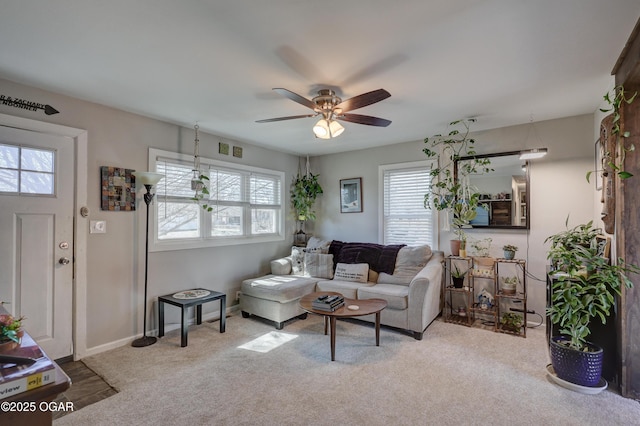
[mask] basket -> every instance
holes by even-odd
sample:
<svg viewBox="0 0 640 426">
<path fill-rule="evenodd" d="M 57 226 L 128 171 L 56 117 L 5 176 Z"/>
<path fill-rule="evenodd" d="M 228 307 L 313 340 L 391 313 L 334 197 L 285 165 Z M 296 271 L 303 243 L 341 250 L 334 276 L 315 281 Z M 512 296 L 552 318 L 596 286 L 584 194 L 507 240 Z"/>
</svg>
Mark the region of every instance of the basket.
<svg viewBox="0 0 640 426">
<path fill-rule="evenodd" d="M 568 382 L 583 386 L 593 387 L 598 385 L 601 378 L 603 359 L 603 349 L 591 343 L 587 343 L 587 346 L 595 352 L 586 352 L 574 350 L 563 345 L 557 342 L 570 340 L 563 336 L 556 336 L 551 338 L 550 347 L 550 354 L 553 368 L 558 377 Z"/>
</svg>

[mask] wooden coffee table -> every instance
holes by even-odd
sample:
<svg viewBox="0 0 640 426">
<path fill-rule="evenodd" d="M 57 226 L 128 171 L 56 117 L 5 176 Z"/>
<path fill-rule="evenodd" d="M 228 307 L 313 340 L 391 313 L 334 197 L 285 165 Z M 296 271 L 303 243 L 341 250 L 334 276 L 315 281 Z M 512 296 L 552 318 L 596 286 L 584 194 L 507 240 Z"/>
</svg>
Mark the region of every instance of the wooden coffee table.
<svg viewBox="0 0 640 426">
<path fill-rule="evenodd" d="M 356 300 L 345 298 L 345 305 L 332 312 L 314 309 L 312 306 L 313 301 L 322 295 L 338 295 L 341 293 L 331 292 L 315 292 L 302 297 L 299 302 L 300 307 L 307 312 L 324 316 L 324 328 L 325 336 L 327 333 L 327 318 L 330 324 L 331 360 L 335 361 L 335 352 L 336 322 L 337 318 L 348 318 L 375 314 L 376 346 L 379 346 L 380 336 L 380 312 L 387 306 L 387 302 L 382 299 L 364 299 Z M 352 305 L 360 307 L 355 311 L 347 308 Z"/>
</svg>

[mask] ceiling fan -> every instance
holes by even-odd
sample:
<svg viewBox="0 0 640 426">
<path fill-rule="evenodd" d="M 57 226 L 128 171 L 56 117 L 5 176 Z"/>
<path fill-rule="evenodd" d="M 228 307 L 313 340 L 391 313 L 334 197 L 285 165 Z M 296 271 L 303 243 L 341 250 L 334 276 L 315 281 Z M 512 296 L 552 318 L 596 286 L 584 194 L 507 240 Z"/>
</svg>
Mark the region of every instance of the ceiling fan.
<svg viewBox="0 0 640 426">
<path fill-rule="evenodd" d="M 319 116 L 323 115 L 313 128 L 314 133 L 318 138 L 327 139 L 340 135 L 345 129 L 335 120 L 340 120 L 360 124 L 383 127 L 388 126 L 392 121 L 376 117 L 365 115 L 346 113 L 378 102 L 392 96 L 386 90 L 380 89 L 365 93 L 351 98 L 344 101 L 336 95 L 334 91 L 329 89 L 318 90 L 318 95 L 310 100 L 284 88 L 273 88 L 277 93 L 313 110 L 313 114 L 290 116 L 259 120 L 255 122 L 262 123 Z"/>
</svg>

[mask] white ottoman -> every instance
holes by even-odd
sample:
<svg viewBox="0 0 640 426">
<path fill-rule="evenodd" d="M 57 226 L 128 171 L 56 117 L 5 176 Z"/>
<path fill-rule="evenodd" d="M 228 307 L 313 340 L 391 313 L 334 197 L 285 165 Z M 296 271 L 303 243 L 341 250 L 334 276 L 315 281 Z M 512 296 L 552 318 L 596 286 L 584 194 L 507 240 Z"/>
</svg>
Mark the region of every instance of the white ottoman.
<svg viewBox="0 0 640 426">
<path fill-rule="evenodd" d="M 267 275 L 262 277 L 244 280 L 241 285 L 240 308 L 245 319 L 253 315 L 276 322 L 276 329 L 282 329 L 284 322 L 295 317 L 306 318 L 307 313 L 299 307 L 298 302 L 302 296 L 314 292 L 318 278 L 306 277 L 291 275 Z"/>
</svg>

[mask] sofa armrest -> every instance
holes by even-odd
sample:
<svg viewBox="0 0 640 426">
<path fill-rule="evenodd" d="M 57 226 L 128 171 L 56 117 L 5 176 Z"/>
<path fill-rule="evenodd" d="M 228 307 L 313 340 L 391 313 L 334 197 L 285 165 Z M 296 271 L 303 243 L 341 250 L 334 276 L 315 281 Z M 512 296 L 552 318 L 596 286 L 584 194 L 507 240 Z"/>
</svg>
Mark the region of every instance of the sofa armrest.
<svg viewBox="0 0 640 426">
<path fill-rule="evenodd" d="M 441 302 L 442 270 L 442 263 L 444 256 L 443 251 L 434 251 L 432 257 L 422 270 L 414 277 L 409 286 L 409 304 L 408 321 L 409 329 L 416 331 L 422 330 L 439 314 Z"/>
<path fill-rule="evenodd" d="M 273 260 L 270 263 L 271 273 L 274 275 L 287 275 L 291 274 L 292 268 L 292 260 L 291 256 L 287 256 L 279 259 Z"/>
</svg>

